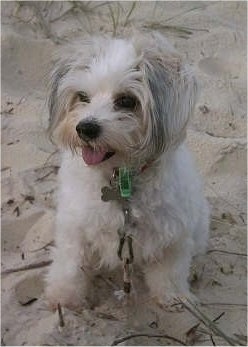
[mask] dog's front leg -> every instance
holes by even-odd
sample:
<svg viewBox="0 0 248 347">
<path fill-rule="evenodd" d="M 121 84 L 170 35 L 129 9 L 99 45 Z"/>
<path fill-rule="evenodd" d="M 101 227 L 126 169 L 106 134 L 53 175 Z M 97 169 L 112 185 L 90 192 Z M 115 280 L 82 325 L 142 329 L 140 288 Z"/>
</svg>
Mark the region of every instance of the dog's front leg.
<svg viewBox="0 0 248 347">
<path fill-rule="evenodd" d="M 190 238 L 181 238 L 171 246 L 165 249 L 163 253 L 163 257 L 160 257 L 153 262 L 146 265 L 145 272 L 145 278 L 150 290 L 151 295 L 155 298 L 157 302 L 165 308 L 171 310 L 177 310 L 178 306 L 174 305 L 178 302 L 178 299 L 193 298 L 193 296 L 189 290 L 188 278 L 192 256 L 192 244 Z"/>
<path fill-rule="evenodd" d="M 81 307 L 86 305 L 86 300 L 87 290 L 89 283 L 89 279 L 85 274 L 82 268 L 82 260 L 84 252 L 83 243 L 81 237 L 82 231 L 73 224 L 67 225 L 62 225 L 61 223 L 57 230 L 55 241 L 56 243 L 56 247 L 53 252 L 53 262 L 49 270 L 47 277 L 46 297 L 52 309 L 56 309 L 59 302 L 63 306 L 73 309 L 80 309 Z"/>
</svg>

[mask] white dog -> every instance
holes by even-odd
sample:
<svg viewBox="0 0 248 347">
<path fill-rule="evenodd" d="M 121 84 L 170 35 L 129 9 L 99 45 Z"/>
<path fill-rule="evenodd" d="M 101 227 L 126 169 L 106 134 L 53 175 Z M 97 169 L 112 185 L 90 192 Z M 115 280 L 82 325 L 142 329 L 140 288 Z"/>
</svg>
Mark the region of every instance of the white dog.
<svg viewBox="0 0 248 347">
<path fill-rule="evenodd" d="M 49 103 L 50 111 L 50 129 L 54 138 L 63 151 L 62 164 L 59 176 L 60 186 L 58 194 L 58 205 L 56 221 L 56 246 L 47 280 L 46 296 L 54 308 L 58 303 L 71 308 L 77 308 L 85 303 L 90 280 L 81 267 L 114 269 L 122 264 L 117 254 L 120 243 L 120 234 L 125 245 L 131 240 L 133 244 L 125 251 L 129 262 L 133 251 L 134 263 L 141 267 L 152 296 L 163 304 L 170 304 L 175 297 L 189 295 L 188 278 L 192 257 L 205 249 L 208 237 L 209 215 L 208 205 L 203 195 L 200 181 L 189 152 L 185 145 L 186 127 L 195 105 L 197 94 L 197 82 L 189 66 L 184 63 L 167 40 L 157 33 L 131 36 L 131 38 L 117 39 L 102 37 L 76 44 L 74 53 L 71 49 L 67 58 L 60 62 L 53 73 Z"/>
</svg>

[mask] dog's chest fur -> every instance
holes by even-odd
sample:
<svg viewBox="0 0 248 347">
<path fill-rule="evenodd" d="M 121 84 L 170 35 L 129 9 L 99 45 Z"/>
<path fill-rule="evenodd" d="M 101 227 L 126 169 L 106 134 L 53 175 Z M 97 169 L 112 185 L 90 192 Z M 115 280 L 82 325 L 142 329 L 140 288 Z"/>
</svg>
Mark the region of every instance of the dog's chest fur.
<svg viewBox="0 0 248 347">
<path fill-rule="evenodd" d="M 166 194 L 164 183 L 165 178 L 161 170 L 147 171 L 134 178 L 134 192 L 130 200 L 129 205 L 131 217 L 131 221 L 130 225 L 125 225 L 122 204 L 117 201 L 113 201 L 105 202 L 101 200 L 101 190 L 103 186 L 109 185 L 108 181 L 101 171 L 84 165 L 83 161 L 80 161 L 78 157 L 73 157 L 69 154 L 64 156 L 60 173 L 60 187 L 58 199 L 58 215 L 66 219 L 69 218 L 74 228 L 78 228 L 83 236 L 83 245 L 84 252 L 95 253 L 100 262 L 110 267 L 115 266 L 117 259 L 117 250 L 119 242 L 118 230 L 124 230 L 132 234 L 135 260 L 137 262 L 145 261 L 153 257 L 159 256 L 162 249 L 168 245 L 174 236 L 174 229 L 182 228 L 179 222 L 173 221 L 178 225 L 168 225 L 170 220 L 167 214 L 170 208 L 166 202 Z"/>
</svg>

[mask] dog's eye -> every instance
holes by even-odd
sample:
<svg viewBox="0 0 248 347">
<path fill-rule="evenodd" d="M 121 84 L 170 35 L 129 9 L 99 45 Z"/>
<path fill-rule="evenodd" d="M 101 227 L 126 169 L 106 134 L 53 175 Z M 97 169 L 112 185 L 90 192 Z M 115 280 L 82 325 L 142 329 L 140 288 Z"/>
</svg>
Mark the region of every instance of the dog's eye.
<svg viewBox="0 0 248 347">
<path fill-rule="evenodd" d="M 90 99 L 86 92 L 80 91 L 82 92 L 78 92 L 77 95 L 78 99 L 79 97 L 80 102 L 86 103 L 90 103 Z"/>
<path fill-rule="evenodd" d="M 122 95 L 118 97 L 117 97 L 114 102 L 115 107 L 120 108 L 128 109 L 129 110 L 134 110 L 137 105 L 137 99 L 135 97 L 128 95 Z"/>
</svg>

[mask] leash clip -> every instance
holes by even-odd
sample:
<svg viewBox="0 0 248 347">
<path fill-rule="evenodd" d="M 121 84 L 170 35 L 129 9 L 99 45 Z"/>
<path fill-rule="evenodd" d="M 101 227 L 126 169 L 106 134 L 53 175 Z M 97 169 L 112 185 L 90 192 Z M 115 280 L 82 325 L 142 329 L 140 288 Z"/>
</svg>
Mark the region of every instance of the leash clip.
<svg viewBox="0 0 248 347">
<path fill-rule="evenodd" d="M 119 246 L 118 247 L 117 254 L 120 259 L 123 260 L 122 253 L 125 242 L 126 241 L 127 241 L 129 257 L 127 258 L 128 264 L 132 264 L 133 262 L 134 256 L 133 254 L 132 239 L 131 235 L 127 235 L 125 234 L 122 236 L 120 236 Z"/>
</svg>

